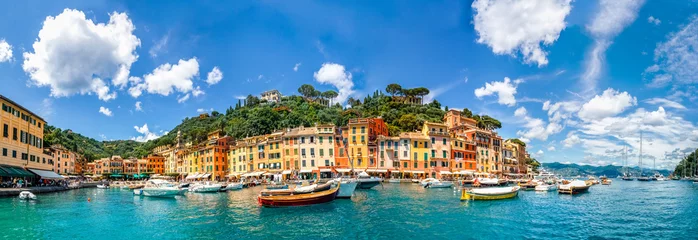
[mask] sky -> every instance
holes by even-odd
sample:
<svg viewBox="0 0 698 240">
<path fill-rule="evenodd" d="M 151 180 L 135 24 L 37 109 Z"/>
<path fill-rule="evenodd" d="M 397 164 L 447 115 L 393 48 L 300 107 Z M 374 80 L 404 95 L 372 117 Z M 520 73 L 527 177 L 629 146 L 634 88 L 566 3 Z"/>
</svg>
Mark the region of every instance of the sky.
<svg viewBox="0 0 698 240">
<path fill-rule="evenodd" d="M 486 114 L 501 120 L 503 127 L 497 132 L 505 138 L 519 138 L 528 143 L 528 151 L 540 161 L 600 165 L 623 165 L 623 153 L 627 151 L 628 166 L 638 165 L 641 145 L 643 166 L 672 169 L 682 156 L 698 146 L 697 100 L 698 64 L 698 1 L 601 0 L 595 1 L 544 0 L 408 1 L 158 1 L 28 1 L 5 5 L 0 14 L 0 93 L 39 114 L 52 125 L 101 140 L 129 139 L 144 141 L 157 138 L 180 123 L 182 119 L 214 110 L 223 111 L 248 94 L 258 95 L 265 90 L 277 89 L 286 95 L 296 94 L 300 84 L 312 84 L 321 90 L 339 91 L 337 102 L 345 103 L 348 97 L 362 97 L 396 82 L 405 87 L 428 87 L 431 91 L 426 100 L 436 100 L 452 109 L 468 108 L 477 114 Z"/>
</svg>

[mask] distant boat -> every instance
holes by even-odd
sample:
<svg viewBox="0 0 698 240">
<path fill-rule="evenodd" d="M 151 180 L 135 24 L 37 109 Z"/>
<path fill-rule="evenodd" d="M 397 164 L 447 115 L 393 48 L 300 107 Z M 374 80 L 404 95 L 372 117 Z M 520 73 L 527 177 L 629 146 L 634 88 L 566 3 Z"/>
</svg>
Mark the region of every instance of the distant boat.
<svg viewBox="0 0 698 240">
<path fill-rule="evenodd" d="M 173 197 L 177 195 L 181 195 L 184 191 L 174 184 L 169 182 L 169 181 L 157 179 L 149 180 L 145 187 L 141 189 L 135 189 L 134 192 L 135 195 L 141 195 L 151 197 Z"/>
<path fill-rule="evenodd" d="M 452 187 L 453 183 L 454 182 L 446 181 L 442 181 L 437 179 L 429 178 L 421 182 L 420 185 L 424 187 L 425 188 L 448 188 Z"/>
<path fill-rule="evenodd" d="M 344 178 L 340 180 L 333 180 L 334 183 L 337 183 L 341 182 L 341 186 L 338 193 L 337 194 L 336 198 L 351 198 L 359 182 L 355 179 L 349 178 Z"/>
<path fill-rule="evenodd" d="M 21 192 L 20 192 L 19 196 L 18 196 L 20 200 L 35 200 L 38 198 L 34 194 L 28 191 L 23 191 Z"/>
<path fill-rule="evenodd" d="M 613 180 L 607 179 L 603 179 L 601 182 L 602 185 L 611 185 L 612 181 Z"/>
<path fill-rule="evenodd" d="M 467 190 L 463 189 L 460 201 L 472 200 L 495 200 L 513 198 L 517 196 L 520 189 L 520 186 L 515 186 L 511 187 L 502 187 L 480 188 L 475 188 Z"/>
<path fill-rule="evenodd" d="M 358 179 L 359 185 L 358 183 L 358 188 L 363 189 L 370 189 L 380 184 L 381 179 L 380 178 L 370 177 L 367 173 L 363 172 L 362 172 L 358 174 Z"/>
<path fill-rule="evenodd" d="M 109 188 L 109 185 L 107 184 L 101 184 L 97 185 L 97 188 L 101 189 L 105 189 Z"/>
<path fill-rule="evenodd" d="M 645 176 L 641 176 L 636 179 L 639 181 L 651 181 L 651 179 L 649 177 Z"/>
<path fill-rule="evenodd" d="M 244 184 L 240 182 L 236 183 L 228 183 L 228 184 L 225 189 L 228 190 L 239 190 L 243 188 Z"/>
<path fill-rule="evenodd" d="M 189 190 L 190 192 L 199 193 L 209 193 L 218 192 L 221 188 L 222 185 L 209 182 L 204 182 L 206 183 L 198 183 L 191 186 L 190 186 Z"/>
<path fill-rule="evenodd" d="M 329 202 L 335 200 L 341 186 L 339 182 L 336 186 L 326 190 L 316 191 L 320 186 L 315 185 L 311 191 L 307 193 L 295 194 L 287 194 L 288 190 L 275 191 L 273 190 L 263 190 L 258 197 L 258 202 L 261 206 L 268 207 L 276 207 L 299 206 L 311 205 Z"/>
<path fill-rule="evenodd" d="M 571 194 L 571 195 L 580 193 L 587 192 L 590 187 L 592 183 L 588 181 L 575 180 L 567 184 L 561 185 L 558 188 L 558 193 L 563 194 Z"/>
<path fill-rule="evenodd" d="M 538 192 L 542 192 L 553 191 L 557 190 L 557 185 L 553 184 L 540 184 L 536 186 L 535 186 L 534 190 Z"/>
</svg>

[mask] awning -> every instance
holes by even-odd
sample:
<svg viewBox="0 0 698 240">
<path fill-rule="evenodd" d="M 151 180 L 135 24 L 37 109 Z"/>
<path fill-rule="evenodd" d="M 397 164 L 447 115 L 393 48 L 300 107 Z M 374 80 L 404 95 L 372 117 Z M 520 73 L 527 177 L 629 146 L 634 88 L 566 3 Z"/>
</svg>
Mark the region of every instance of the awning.
<svg viewBox="0 0 698 240">
<path fill-rule="evenodd" d="M 22 168 L 9 166 L 5 165 L 1 165 L 3 166 L 0 166 L 0 176 L 13 177 L 35 177 L 35 175 L 30 172 L 27 171 Z"/>
<path fill-rule="evenodd" d="M 411 172 L 414 174 L 424 174 L 424 171 L 418 170 L 416 170 Z"/>
<path fill-rule="evenodd" d="M 475 173 L 475 171 L 469 170 L 462 170 L 461 169 L 460 174 L 467 175 L 471 175 Z"/>
<path fill-rule="evenodd" d="M 197 178 L 198 174 L 194 173 L 192 174 L 191 174 L 185 178 L 185 179 L 189 180 Z"/>
<path fill-rule="evenodd" d="M 410 170 L 404 170 L 403 173 L 412 173 L 412 171 Z"/>
<path fill-rule="evenodd" d="M 328 168 L 323 168 L 325 169 L 320 169 L 320 172 L 331 172 L 332 170 Z"/>
<path fill-rule="evenodd" d="M 43 179 L 47 179 L 60 180 L 64 179 L 64 177 L 52 171 L 48 171 L 35 169 L 29 169 L 29 170 L 37 175 L 38 175 Z"/>
<path fill-rule="evenodd" d="M 115 178 L 119 178 L 123 177 L 123 175 L 117 174 L 113 174 L 109 176 Z"/>
<path fill-rule="evenodd" d="M 310 169 L 303 169 L 299 171 L 301 172 L 299 173 L 310 173 L 313 171 Z"/>
<path fill-rule="evenodd" d="M 207 173 L 202 176 L 199 178 L 207 178 L 212 174 Z"/>
<path fill-rule="evenodd" d="M 282 170 L 282 175 L 285 175 L 290 174 L 293 172 L 290 170 L 284 170 L 283 172 Z"/>
<path fill-rule="evenodd" d="M 266 176 L 273 176 L 274 174 L 275 173 L 268 172 L 261 175 Z"/>
<path fill-rule="evenodd" d="M 334 170 L 340 173 L 344 173 L 351 172 L 351 169 L 347 169 L 339 168 Z"/>
<path fill-rule="evenodd" d="M 448 175 L 453 174 L 449 171 L 440 171 L 440 174 L 444 175 Z"/>
</svg>

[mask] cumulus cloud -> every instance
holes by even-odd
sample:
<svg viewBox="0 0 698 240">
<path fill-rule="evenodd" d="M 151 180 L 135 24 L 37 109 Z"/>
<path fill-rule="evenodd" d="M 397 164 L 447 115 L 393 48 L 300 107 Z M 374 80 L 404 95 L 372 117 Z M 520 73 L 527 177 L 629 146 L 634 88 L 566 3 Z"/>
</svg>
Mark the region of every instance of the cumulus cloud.
<svg viewBox="0 0 698 240">
<path fill-rule="evenodd" d="M 107 116 L 111 116 L 110 117 L 113 115 L 111 110 L 102 106 L 100 106 L 99 112 Z"/>
<path fill-rule="evenodd" d="M 541 119 L 537 118 L 530 117 L 524 107 L 520 107 L 515 111 L 514 115 L 517 117 L 522 118 L 523 126 L 527 130 L 521 130 L 517 131 L 517 135 L 520 136 L 520 139 L 537 139 L 545 141 L 551 135 L 558 133 L 564 129 L 562 125 L 556 122 L 551 122 L 547 123 Z"/>
<path fill-rule="evenodd" d="M 642 101 L 649 104 L 650 104 L 662 106 L 667 108 L 682 109 L 686 109 L 686 107 L 681 104 L 677 102 L 673 101 L 663 98 L 652 98 Z"/>
<path fill-rule="evenodd" d="M 642 76 L 649 81 L 648 86 L 653 87 L 663 87 L 670 84 L 691 85 L 698 83 L 698 17 L 692 17 L 690 23 L 682 27 L 679 31 L 670 34 L 665 42 L 658 44 L 654 51 L 654 64 L 646 69 Z"/>
<path fill-rule="evenodd" d="M 579 113 L 579 117 L 584 120 L 587 121 L 599 120 L 608 117 L 614 116 L 621 113 L 631 106 L 637 105 L 637 99 L 626 92 L 620 92 L 610 88 L 605 90 L 602 95 L 597 95 L 588 102 L 583 105 Z"/>
<path fill-rule="evenodd" d="M 139 101 L 138 100 L 135 104 L 135 107 L 136 111 L 143 111 L 142 108 L 142 103 Z"/>
<path fill-rule="evenodd" d="M 550 146 L 550 148 L 549 146 L 547 150 L 550 152 L 554 151 L 557 149 L 553 146 Z"/>
<path fill-rule="evenodd" d="M 560 32 L 566 28 L 565 18 L 571 11 L 571 0 L 504 0 L 500 1 L 488 0 L 477 0 L 472 3 L 472 7 L 475 13 L 473 20 L 474 26 L 478 34 L 478 43 L 485 44 L 490 47 L 495 54 L 515 56 L 519 51 L 523 56 L 524 62 L 530 64 L 536 64 L 540 67 L 548 64 L 547 52 L 542 49 L 542 45 L 551 45 L 559 38 Z"/>
<path fill-rule="evenodd" d="M 199 69 L 199 64 L 195 57 L 187 60 L 180 59 L 178 63 L 173 65 L 168 63 L 161 65 L 148 74 L 143 77 L 144 82 L 131 87 L 136 89 L 134 91 L 146 91 L 153 94 L 158 94 L 166 96 L 176 91 L 182 93 L 187 93 L 193 90 L 193 78 L 198 75 Z"/>
<path fill-rule="evenodd" d="M 631 24 L 636 18 L 640 7 L 644 4 L 644 0 L 600 0 L 598 10 L 590 24 L 586 26 L 587 30 L 594 38 L 594 45 L 587 54 L 585 62 L 585 71 L 581 77 L 587 91 L 592 91 L 596 88 L 596 84 L 602 70 L 605 59 L 605 53 L 607 49 L 611 44 L 613 39 L 627 26 Z"/>
<path fill-rule="evenodd" d="M 135 51 L 141 42 L 133 33 L 135 27 L 125 13 L 111 13 L 109 23 L 95 23 L 91 20 L 86 18 L 84 13 L 78 10 L 66 9 L 56 17 L 50 16 L 46 18 L 36 40 L 32 45 L 34 52 L 23 52 L 23 69 L 30 77 L 29 83 L 40 87 L 47 86 L 51 89 L 51 96 L 58 97 L 65 97 L 77 94 L 96 94 L 100 100 L 107 101 L 116 98 L 116 93 L 111 92 L 109 85 L 104 79 L 110 79 L 113 85 L 121 88 L 126 86 L 130 72 L 130 66 L 139 58 Z"/>
<path fill-rule="evenodd" d="M 188 93 L 184 95 L 185 96 L 180 97 L 177 99 L 178 103 L 183 103 L 187 101 L 190 97 L 190 94 Z"/>
<path fill-rule="evenodd" d="M 296 72 L 297 72 L 302 63 L 296 63 L 293 68 L 293 71 Z"/>
<path fill-rule="evenodd" d="M 213 110 L 213 108 L 208 109 L 200 108 L 196 110 L 198 111 L 196 112 L 201 113 L 212 112 Z"/>
<path fill-rule="evenodd" d="M 523 107 L 521 107 L 517 109 L 514 114 L 517 117 L 523 117 L 527 115 L 527 110 Z"/>
<path fill-rule="evenodd" d="M 208 73 L 206 81 L 210 87 L 210 85 L 214 85 L 218 83 L 222 80 L 223 76 L 223 74 L 217 66 L 215 66 L 212 70 L 212 71 Z"/>
<path fill-rule="evenodd" d="M 496 94 L 498 95 L 498 103 L 502 105 L 513 106 L 517 103 L 514 95 L 515 95 L 517 91 L 517 84 L 522 80 L 518 79 L 512 82 L 510 78 L 506 77 L 505 76 L 504 81 L 500 82 L 496 81 L 494 82 L 488 83 L 483 87 L 476 89 L 475 92 L 476 97 L 480 99 L 485 96 L 488 96 Z"/>
<path fill-rule="evenodd" d="M 329 84 L 335 87 L 338 91 L 338 95 L 334 102 L 340 103 L 344 103 L 354 92 L 353 88 L 354 84 L 352 80 L 352 75 L 350 72 L 346 71 L 344 66 L 339 64 L 333 63 L 324 63 L 318 71 L 314 73 L 314 77 L 317 82 L 323 84 Z"/>
<path fill-rule="evenodd" d="M 137 126 L 133 126 L 138 133 L 142 134 L 141 136 L 133 137 L 130 139 L 139 142 L 144 142 L 152 140 L 154 140 L 160 137 L 160 136 L 155 133 L 149 131 L 148 125 L 146 124 L 145 124 L 141 127 Z"/>
<path fill-rule="evenodd" d="M 197 97 L 206 93 L 202 90 L 201 90 L 199 86 L 196 87 L 196 88 L 191 91 L 193 92 L 191 92 L 194 97 Z"/>
<path fill-rule="evenodd" d="M 7 62 L 11 60 L 13 55 L 12 48 L 12 46 L 4 39 L 0 39 L 0 63 L 5 62 Z"/>
<path fill-rule="evenodd" d="M 565 140 L 563 140 L 564 146 L 565 148 L 569 148 L 581 143 L 581 140 L 578 135 L 573 132 L 569 132 Z"/>
<path fill-rule="evenodd" d="M 648 22 L 655 25 L 659 25 L 661 24 L 661 20 L 652 16 L 651 15 L 648 19 Z"/>
</svg>

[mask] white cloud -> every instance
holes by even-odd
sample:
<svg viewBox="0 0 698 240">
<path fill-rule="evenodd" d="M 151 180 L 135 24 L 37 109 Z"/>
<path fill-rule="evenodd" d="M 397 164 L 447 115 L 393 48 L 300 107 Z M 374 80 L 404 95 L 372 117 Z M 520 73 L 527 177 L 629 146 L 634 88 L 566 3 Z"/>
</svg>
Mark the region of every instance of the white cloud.
<svg viewBox="0 0 698 240">
<path fill-rule="evenodd" d="M 323 84 L 329 84 L 334 86 L 338 91 L 338 97 L 332 102 L 343 103 L 355 92 L 353 91 L 354 84 L 352 80 L 352 75 L 350 72 L 346 71 L 344 66 L 339 64 L 333 63 L 328 63 L 323 64 L 321 68 L 316 72 L 314 73 L 314 77 L 317 82 Z"/>
<path fill-rule="evenodd" d="M 547 150 L 550 152 L 554 151 L 557 149 L 553 146 L 550 146 L 550 148 L 549 146 Z"/>
<path fill-rule="evenodd" d="M 297 72 L 302 63 L 296 63 L 293 68 L 293 71 L 296 72 Z"/>
<path fill-rule="evenodd" d="M 206 93 L 202 90 L 201 90 L 199 86 L 196 87 L 196 88 L 191 91 L 193 92 L 191 92 L 194 97 L 197 97 Z"/>
<path fill-rule="evenodd" d="M 541 119 L 535 118 L 528 116 L 528 112 L 524 107 L 520 107 L 515 111 L 514 115 L 517 117 L 522 118 L 523 126 L 527 130 L 521 130 L 517 131 L 517 135 L 522 139 L 538 139 L 543 141 L 547 140 L 549 136 L 560 132 L 563 128 L 563 126 L 556 122 L 547 123 Z"/>
<path fill-rule="evenodd" d="M 177 99 L 178 103 L 183 103 L 187 101 L 190 97 L 190 94 L 188 93 L 183 96 Z"/>
<path fill-rule="evenodd" d="M 198 75 L 199 65 L 196 58 L 192 58 L 188 60 L 184 60 L 180 59 L 178 63 L 174 65 L 168 63 L 161 65 L 148 74 L 143 77 L 144 82 L 131 87 L 139 90 L 144 90 L 149 93 L 167 96 L 176 91 L 183 93 L 187 93 L 193 90 L 193 78 Z"/>
<path fill-rule="evenodd" d="M 658 44 L 654 51 L 654 58 L 655 64 L 647 68 L 642 75 L 651 82 L 647 86 L 654 87 L 663 87 L 672 84 L 677 85 L 692 85 L 698 83 L 698 17 L 692 17 L 690 23 L 682 27 L 679 31 L 669 34 L 666 41 Z"/>
<path fill-rule="evenodd" d="M 526 111 L 525 107 L 521 107 L 517 109 L 516 110 L 514 114 L 516 117 L 523 117 L 527 115 L 527 109 Z"/>
<path fill-rule="evenodd" d="M 213 108 L 207 109 L 209 110 L 202 108 L 197 109 L 197 112 L 200 113 L 212 112 L 214 110 Z"/>
<path fill-rule="evenodd" d="M 150 56 L 153 58 L 157 57 L 157 55 L 161 52 L 166 52 L 166 48 L 168 43 L 170 34 L 169 33 L 165 35 L 154 45 L 153 45 L 149 51 Z"/>
<path fill-rule="evenodd" d="M 143 111 L 142 108 L 142 103 L 139 101 L 138 100 L 135 104 L 135 110 L 138 111 Z"/>
<path fill-rule="evenodd" d="M 476 89 L 475 92 L 476 97 L 480 99 L 485 96 L 489 96 L 496 93 L 498 96 L 498 103 L 502 105 L 513 106 L 517 103 L 514 95 L 515 95 L 517 91 L 517 86 L 520 81 L 520 79 L 515 80 L 513 85 L 509 77 L 505 77 L 503 82 L 494 82 L 488 83 L 483 87 Z"/>
<path fill-rule="evenodd" d="M 539 156 L 544 154 L 545 153 L 541 150 L 539 150 L 535 153 L 538 155 L 539 155 Z"/>
<path fill-rule="evenodd" d="M 0 63 L 4 62 L 8 62 L 12 60 L 13 53 L 12 50 L 12 46 L 4 39 L 0 39 Z"/>
<path fill-rule="evenodd" d="M 548 63 L 547 52 L 542 49 L 540 45 L 550 45 L 557 40 L 561 32 L 566 26 L 565 18 L 571 11 L 571 0 L 504 0 L 500 1 L 488 0 L 477 0 L 471 4 L 475 14 L 473 19 L 474 27 L 478 34 L 478 42 L 489 46 L 495 54 L 516 55 L 517 52 L 521 52 L 525 63 L 536 64 L 540 67 Z"/>
<path fill-rule="evenodd" d="M 239 95 L 234 97 L 237 99 L 240 100 L 245 100 L 246 98 L 246 96 Z"/>
<path fill-rule="evenodd" d="M 47 118 L 50 118 L 54 113 L 53 100 L 49 98 L 46 98 L 42 100 L 41 106 L 39 110 L 39 113 L 44 119 L 49 120 L 51 120 Z"/>
<path fill-rule="evenodd" d="M 658 105 L 668 108 L 681 109 L 686 109 L 686 107 L 681 104 L 677 102 L 673 101 L 663 98 L 650 98 L 652 99 L 647 99 L 642 102 L 644 102 L 649 104 Z"/>
<path fill-rule="evenodd" d="M 587 92 L 593 91 L 596 87 L 596 84 L 602 70 L 605 59 L 605 53 L 607 49 L 611 44 L 613 39 L 628 25 L 632 23 L 637 18 L 637 13 L 644 2 L 643 0 L 600 0 L 598 10 L 589 25 L 587 25 L 587 29 L 594 38 L 594 45 L 587 54 L 585 62 L 585 71 L 582 76 L 582 81 Z"/>
<path fill-rule="evenodd" d="M 569 148 L 581 143 L 581 140 L 578 135 L 573 132 L 569 132 L 566 139 L 564 141 L 563 139 L 564 146 L 565 148 Z"/>
<path fill-rule="evenodd" d="M 260 80 L 265 76 L 261 74 L 259 76 L 258 74 L 257 80 Z"/>
<path fill-rule="evenodd" d="M 139 142 L 144 142 L 152 140 L 154 140 L 160 137 L 160 136 L 155 133 L 149 131 L 148 125 L 144 124 L 142 127 L 134 126 L 135 130 L 139 133 L 143 135 L 139 136 L 130 138 L 133 140 Z"/>
<path fill-rule="evenodd" d="M 610 88 L 605 90 L 602 95 L 597 95 L 588 102 L 583 105 L 579 113 L 579 117 L 584 120 L 587 121 L 599 120 L 607 117 L 611 117 L 621 113 L 628 108 L 637 104 L 637 99 L 626 92 L 621 93 L 613 89 Z"/>
<path fill-rule="evenodd" d="M 457 85 L 461 84 L 461 82 L 460 81 L 456 81 L 445 85 L 440 86 L 436 88 L 430 89 L 430 93 L 425 96 L 424 97 L 423 102 L 426 103 L 430 103 L 437 97 L 447 91 L 454 89 Z"/>
<path fill-rule="evenodd" d="M 659 25 L 661 24 L 661 20 L 652 16 L 651 15 L 648 19 L 648 22 L 655 25 Z"/>
<path fill-rule="evenodd" d="M 116 93 L 110 93 L 110 88 L 104 80 L 110 78 L 113 85 L 119 87 L 125 87 L 128 82 L 131 64 L 139 58 L 135 51 L 140 44 L 140 40 L 133 34 L 135 27 L 125 13 L 111 13 L 109 23 L 95 23 L 91 20 L 86 18 L 82 11 L 66 9 L 56 17 L 50 16 L 46 18 L 36 40 L 32 45 L 34 52 L 24 52 L 23 70 L 30 76 L 30 84 L 38 86 L 48 86 L 51 90 L 51 96 L 58 97 L 65 97 L 77 94 L 95 94 L 102 100 L 106 101 L 116 98 Z"/>
<path fill-rule="evenodd" d="M 113 116 L 112 111 L 109 109 L 102 106 L 100 106 L 99 112 L 107 116 Z"/>
<path fill-rule="evenodd" d="M 209 85 L 214 85 L 218 83 L 222 80 L 223 76 L 223 74 L 217 66 L 215 66 L 212 70 L 212 71 L 207 74 L 207 78 L 206 81 Z"/>
</svg>

